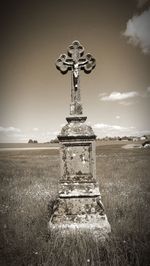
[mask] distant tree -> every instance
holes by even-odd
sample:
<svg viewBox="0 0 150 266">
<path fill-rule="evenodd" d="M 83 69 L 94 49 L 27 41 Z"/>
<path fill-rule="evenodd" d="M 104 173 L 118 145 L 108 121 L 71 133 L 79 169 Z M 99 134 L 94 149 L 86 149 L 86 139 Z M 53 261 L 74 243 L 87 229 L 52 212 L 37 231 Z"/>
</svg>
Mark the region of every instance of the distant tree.
<svg viewBox="0 0 150 266">
<path fill-rule="evenodd" d="M 32 144 L 30 143 L 34 144 L 33 143 L 35 144 L 39 142 L 36 140 L 29 139 L 28 143 Z"/>
<path fill-rule="evenodd" d="M 53 139 L 49 142 L 52 143 L 59 143 L 59 142 L 58 138 L 54 138 L 56 139 Z"/>
<path fill-rule="evenodd" d="M 33 143 L 33 140 L 31 139 L 29 139 L 28 143 Z"/>
<path fill-rule="evenodd" d="M 127 141 L 128 139 L 128 137 L 127 136 L 123 136 L 122 139 L 123 140 Z"/>
<path fill-rule="evenodd" d="M 119 141 L 121 141 L 121 137 L 118 136 L 117 139 Z"/>
<path fill-rule="evenodd" d="M 128 137 L 128 141 L 132 141 L 132 137 Z"/>
</svg>

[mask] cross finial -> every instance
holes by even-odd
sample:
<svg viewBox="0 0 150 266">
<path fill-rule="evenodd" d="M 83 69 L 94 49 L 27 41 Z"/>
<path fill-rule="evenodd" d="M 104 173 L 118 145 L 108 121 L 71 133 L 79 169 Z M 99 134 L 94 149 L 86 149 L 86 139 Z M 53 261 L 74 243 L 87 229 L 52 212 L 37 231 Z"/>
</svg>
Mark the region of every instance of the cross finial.
<svg viewBox="0 0 150 266">
<path fill-rule="evenodd" d="M 71 97 L 70 114 L 73 115 L 81 115 L 82 113 L 82 107 L 80 93 L 80 86 L 79 71 L 83 69 L 85 73 L 89 74 L 96 65 L 96 60 L 89 53 L 85 55 L 84 54 L 84 48 L 80 43 L 79 41 L 75 41 L 69 46 L 68 50 L 68 54 L 61 54 L 59 58 L 57 59 L 56 63 L 56 67 L 64 74 L 68 72 L 68 70 L 72 70 L 72 78 Z"/>
</svg>

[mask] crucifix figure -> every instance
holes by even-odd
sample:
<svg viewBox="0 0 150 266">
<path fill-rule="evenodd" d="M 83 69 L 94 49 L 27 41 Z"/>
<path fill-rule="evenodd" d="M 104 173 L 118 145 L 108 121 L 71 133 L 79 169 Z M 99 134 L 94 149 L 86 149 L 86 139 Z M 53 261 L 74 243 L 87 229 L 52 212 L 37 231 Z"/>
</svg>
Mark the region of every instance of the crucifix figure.
<svg viewBox="0 0 150 266">
<path fill-rule="evenodd" d="M 78 42 L 80 41 L 75 41 L 69 46 L 68 51 L 68 55 L 64 54 L 61 54 L 59 58 L 57 59 L 56 63 L 56 67 L 64 74 L 68 72 L 68 70 L 72 70 L 72 80 L 71 93 L 71 97 L 70 114 L 73 115 L 82 115 L 82 108 L 80 92 L 80 78 L 79 74 L 80 70 L 84 70 L 85 73 L 90 73 L 95 66 L 96 65 L 96 61 L 95 60 L 89 53 L 84 56 L 84 47 Z"/>
</svg>

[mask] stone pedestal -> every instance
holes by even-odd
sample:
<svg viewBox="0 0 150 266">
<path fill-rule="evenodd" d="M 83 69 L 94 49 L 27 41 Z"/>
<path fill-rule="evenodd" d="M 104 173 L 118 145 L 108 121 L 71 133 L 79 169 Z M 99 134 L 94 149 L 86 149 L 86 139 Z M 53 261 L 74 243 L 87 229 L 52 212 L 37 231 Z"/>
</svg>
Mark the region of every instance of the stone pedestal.
<svg viewBox="0 0 150 266">
<path fill-rule="evenodd" d="M 91 127 L 85 124 L 86 117 L 82 116 L 71 116 L 66 118 L 68 123 L 63 127 L 58 138 L 61 146 L 60 150 L 61 168 L 61 176 L 59 180 L 59 197 L 54 207 L 54 212 L 49 223 L 49 228 L 54 229 L 70 229 L 74 228 L 83 229 L 91 229 L 97 233 L 103 238 L 105 239 L 110 231 L 110 226 L 107 219 L 101 199 L 99 188 L 96 178 L 96 165 L 95 142 L 96 137 Z"/>
</svg>

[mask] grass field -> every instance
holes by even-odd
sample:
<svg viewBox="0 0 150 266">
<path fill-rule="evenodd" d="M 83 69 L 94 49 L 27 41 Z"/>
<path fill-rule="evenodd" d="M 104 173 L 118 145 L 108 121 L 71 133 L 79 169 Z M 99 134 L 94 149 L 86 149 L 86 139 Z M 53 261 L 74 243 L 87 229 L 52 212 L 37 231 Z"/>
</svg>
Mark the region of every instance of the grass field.
<svg viewBox="0 0 150 266">
<path fill-rule="evenodd" d="M 21 266 L 37 266 L 41 265 L 46 266 L 86 266 L 90 265 L 95 266 L 126 266 L 131 265 L 136 266 L 150 266 L 150 260 L 149 256 L 150 250 L 150 149 L 134 149 L 126 150 L 120 147 L 124 144 L 108 145 L 99 145 L 97 148 L 97 176 L 100 186 L 103 201 L 112 230 L 110 238 L 102 247 L 98 239 L 94 239 L 92 232 L 85 234 L 78 232 L 74 232 L 70 235 L 63 236 L 59 233 L 55 232 L 48 233 L 47 226 L 50 216 L 50 204 L 57 196 L 57 187 L 59 175 L 59 156 L 57 150 L 44 150 L 0 151 L 0 232 L 0 265 Z"/>
</svg>

